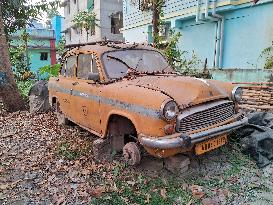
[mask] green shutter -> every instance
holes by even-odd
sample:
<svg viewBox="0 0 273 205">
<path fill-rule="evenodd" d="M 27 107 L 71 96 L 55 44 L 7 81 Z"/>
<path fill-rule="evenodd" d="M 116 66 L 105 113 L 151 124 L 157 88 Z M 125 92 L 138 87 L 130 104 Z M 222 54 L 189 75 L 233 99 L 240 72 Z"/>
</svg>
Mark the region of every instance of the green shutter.
<svg viewBox="0 0 273 205">
<path fill-rule="evenodd" d="M 88 0 L 87 6 L 88 10 L 88 11 L 92 11 L 94 8 L 94 0 Z"/>
</svg>

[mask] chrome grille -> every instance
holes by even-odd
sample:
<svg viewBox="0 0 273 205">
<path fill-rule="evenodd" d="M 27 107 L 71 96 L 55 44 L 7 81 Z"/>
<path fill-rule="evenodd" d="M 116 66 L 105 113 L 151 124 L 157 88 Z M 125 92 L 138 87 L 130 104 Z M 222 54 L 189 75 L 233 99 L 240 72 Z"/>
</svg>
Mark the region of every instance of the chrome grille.
<svg viewBox="0 0 273 205">
<path fill-rule="evenodd" d="M 217 101 L 219 102 L 214 102 L 191 108 L 188 109 L 183 111 L 182 114 L 178 116 L 177 123 L 177 131 L 187 133 L 185 132 L 190 132 L 196 130 L 202 129 L 225 121 L 231 118 L 235 114 L 234 107 L 234 103 L 231 101 Z"/>
</svg>

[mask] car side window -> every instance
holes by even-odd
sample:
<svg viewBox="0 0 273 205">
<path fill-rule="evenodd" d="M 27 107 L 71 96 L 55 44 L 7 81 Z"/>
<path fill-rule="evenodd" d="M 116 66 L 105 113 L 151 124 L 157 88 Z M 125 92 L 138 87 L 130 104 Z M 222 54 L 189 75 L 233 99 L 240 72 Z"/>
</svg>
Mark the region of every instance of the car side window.
<svg viewBox="0 0 273 205">
<path fill-rule="evenodd" d="M 89 73 L 99 73 L 99 72 L 96 61 L 95 55 L 91 54 L 80 54 L 78 58 L 78 62 L 77 75 L 78 78 L 87 79 Z"/>
<path fill-rule="evenodd" d="M 70 56 L 69 58 L 68 56 L 65 67 L 66 71 L 66 76 L 68 77 L 72 77 L 74 74 L 74 68 L 77 64 L 77 57 L 75 56 Z"/>
<path fill-rule="evenodd" d="M 61 75 L 64 76 L 65 76 L 66 64 L 66 62 L 64 62 L 61 68 Z"/>
</svg>

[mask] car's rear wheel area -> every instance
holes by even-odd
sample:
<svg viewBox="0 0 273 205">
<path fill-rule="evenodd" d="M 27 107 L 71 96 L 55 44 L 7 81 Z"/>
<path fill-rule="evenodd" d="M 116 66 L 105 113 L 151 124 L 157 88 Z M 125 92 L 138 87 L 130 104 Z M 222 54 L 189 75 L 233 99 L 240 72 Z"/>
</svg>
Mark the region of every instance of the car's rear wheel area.
<svg viewBox="0 0 273 205">
<path fill-rule="evenodd" d="M 53 105 L 53 109 L 56 115 L 58 122 L 59 125 L 69 125 L 70 121 L 65 116 L 62 112 L 60 108 L 60 104 L 58 100 L 59 99 L 56 99 L 54 104 Z"/>
</svg>

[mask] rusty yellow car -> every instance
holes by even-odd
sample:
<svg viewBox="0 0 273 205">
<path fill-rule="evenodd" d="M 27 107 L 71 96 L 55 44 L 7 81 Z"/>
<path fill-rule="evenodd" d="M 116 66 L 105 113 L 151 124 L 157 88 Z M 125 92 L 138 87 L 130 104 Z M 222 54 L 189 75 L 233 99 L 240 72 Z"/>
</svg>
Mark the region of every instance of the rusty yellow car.
<svg viewBox="0 0 273 205">
<path fill-rule="evenodd" d="M 78 45 L 68 50 L 62 57 L 62 64 L 59 76 L 50 78 L 49 85 L 50 102 L 56 109 L 59 122 L 63 124 L 71 121 L 102 139 L 109 142 L 110 146 L 106 149 L 114 150 L 123 154 L 128 163 L 134 165 L 140 163 L 141 157 L 140 147 L 143 147 L 150 154 L 156 157 L 165 158 L 181 153 L 192 152 L 199 155 L 224 145 L 228 141 L 227 133 L 243 126 L 249 121 L 239 113 L 236 104 L 241 100 L 242 92 L 241 87 L 235 87 L 230 83 L 213 80 L 208 80 L 180 75 L 170 66 L 162 53 L 151 46 L 133 44 L 95 43 L 91 45 Z"/>
</svg>

